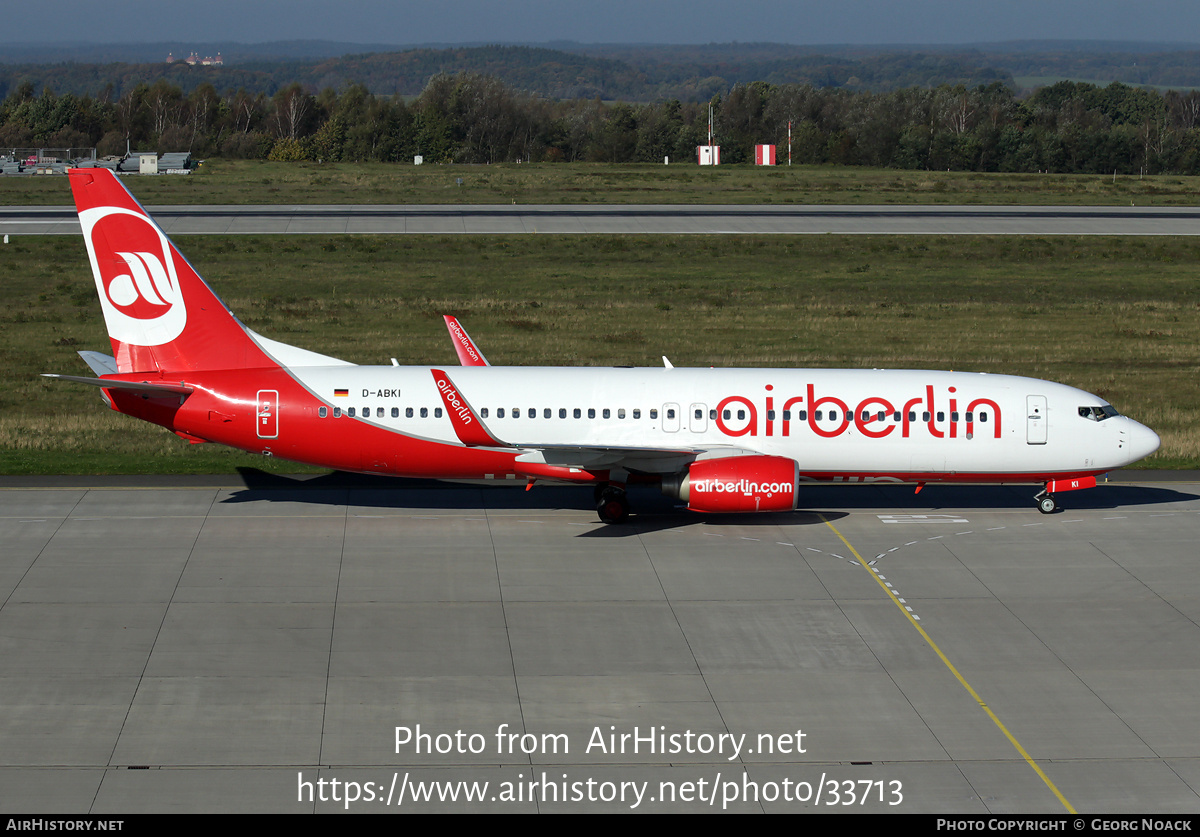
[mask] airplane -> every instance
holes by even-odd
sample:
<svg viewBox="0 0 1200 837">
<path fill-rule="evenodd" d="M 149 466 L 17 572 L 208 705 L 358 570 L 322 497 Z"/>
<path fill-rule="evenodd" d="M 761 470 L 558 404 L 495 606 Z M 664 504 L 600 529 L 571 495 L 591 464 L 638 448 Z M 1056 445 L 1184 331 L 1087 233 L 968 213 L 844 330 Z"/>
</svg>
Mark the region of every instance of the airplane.
<svg viewBox="0 0 1200 837">
<path fill-rule="evenodd" d="M 74 169 L 68 175 L 114 355 L 79 352 L 96 376 L 48 375 L 97 386 L 112 409 L 166 427 L 190 443 L 215 442 L 259 454 L 353 472 L 506 484 L 563 483 L 592 486 L 599 520 L 613 524 L 629 518 L 628 483 L 652 483 L 692 511 L 712 513 L 794 511 L 801 483 L 849 482 L 944 483 L 1040 483 L 1036 506 L 1045 514 L 1058 510 L 1056 494 L 1096 486 L 1096 476 L 1146 457 L 1159 447 L 1159 437 L 1094 394 L 1048 381 L 997 374 L 914 370 L 742 369 L 676 368 L 664 357 L 663 368 L 547 368 L 491 366 L 454 317 L 445 318 L 461 366 L 362 366 L 272 340 L 246 328 L 222 302 L 115 176 L 105 169 Z"/>
</svg>

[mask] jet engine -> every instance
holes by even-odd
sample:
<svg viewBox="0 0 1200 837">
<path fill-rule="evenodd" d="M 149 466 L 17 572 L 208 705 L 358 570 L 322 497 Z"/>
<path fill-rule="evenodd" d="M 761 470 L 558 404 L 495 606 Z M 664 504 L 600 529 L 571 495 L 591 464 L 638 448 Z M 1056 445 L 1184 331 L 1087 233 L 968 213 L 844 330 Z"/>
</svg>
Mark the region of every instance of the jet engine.
<svg viewBox="0 0 1200 837">
<path fill-rule="evenodd" d="M 789 458 L 766 455 L 745 455 L 694 461 L 685 472 L 663 477 L 662 493 L 686 503 L 689 510 L 715 513 L 785 511 L 796 509 L 796 490 L 798 479 L 798 462 Z"/>
</svg>

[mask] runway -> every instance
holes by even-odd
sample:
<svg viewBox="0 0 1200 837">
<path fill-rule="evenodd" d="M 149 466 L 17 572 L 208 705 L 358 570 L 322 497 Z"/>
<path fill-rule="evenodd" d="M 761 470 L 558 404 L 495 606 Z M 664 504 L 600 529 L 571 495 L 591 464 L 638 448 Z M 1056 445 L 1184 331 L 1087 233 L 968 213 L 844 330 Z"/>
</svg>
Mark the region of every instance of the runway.
<svg viewBox="0 0 1200 837">
<path fill-rule="evenodd" d="M 1200 235 L 1200 209 L 1189 207 L 870 206 L 517 205 L 261 206 L 151 206 L 147 208 L 168 234 L 796 234 L 1097 235 Z M 0 207 L 0 235 L 80 235 L 80 229 L 73 207 Z"/>
<path fill-rule="evenodd" d="M 1200 483 L 1109 484 L 1059 497 L 1065 510 L 1045 517 L 1032 508 L 1033 487 L 986 487 L 802 486 L 799 513 L 711 518 L 682 512 L 654 493 L 634 494 L 636 516 L 628 527 L 598 524 L 586 489 L 504 489 L 333 477 L 297 481 L 251 473 L 246 478 L 6 478 L 0 485 L 0 763 L 0 805 L 11 811 L 100 814 L 157 811 L 884 811 L 955 813 L 1193 813 L 1200 808 L 1200 731 L 1195 708 L 1200 681 L 1200 585 L 1194 563 L 1200 531 Z"/>
</svg>

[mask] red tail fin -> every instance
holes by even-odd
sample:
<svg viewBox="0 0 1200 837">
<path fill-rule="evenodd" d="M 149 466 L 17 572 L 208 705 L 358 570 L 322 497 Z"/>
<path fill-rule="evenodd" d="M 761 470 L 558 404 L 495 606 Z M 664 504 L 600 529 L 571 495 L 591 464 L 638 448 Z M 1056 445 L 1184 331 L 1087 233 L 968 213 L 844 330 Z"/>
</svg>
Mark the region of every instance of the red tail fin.
<svg viewBox="0 0 1200 837">
<path fill-rule="evenodd" d="M 69 178 L 117 366 L 120 372 L 187 371 L 274 365 L 236 319 L 110 170 L 102 169 L 72 169 Z"/>
</svg>

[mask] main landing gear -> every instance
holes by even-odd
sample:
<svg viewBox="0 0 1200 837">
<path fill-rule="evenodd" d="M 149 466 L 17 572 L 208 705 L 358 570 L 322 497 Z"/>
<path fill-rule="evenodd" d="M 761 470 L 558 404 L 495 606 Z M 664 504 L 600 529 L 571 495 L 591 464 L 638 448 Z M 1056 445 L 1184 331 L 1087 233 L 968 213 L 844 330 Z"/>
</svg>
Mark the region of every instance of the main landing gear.
<svg viewBox="0 0 1200 837">
<path fill-rule="evenodd" d="M 1056 512 L 1059 508 L 1056 500 L 1053 495 L 1048 491 L 1043 491 L 1034 496 L 1039 510 L 1042 514 L 1050 514 Z"/>
<path fill-rule="evenodd" d="M 596 502 L 596 509 L 601 522 L 612 524 L 626 521 L 629 515 L 630 505 L 623 487 L 609 483 L 596 485 L 594 495 Z"/>
</svg>

